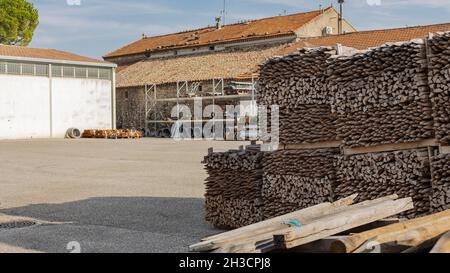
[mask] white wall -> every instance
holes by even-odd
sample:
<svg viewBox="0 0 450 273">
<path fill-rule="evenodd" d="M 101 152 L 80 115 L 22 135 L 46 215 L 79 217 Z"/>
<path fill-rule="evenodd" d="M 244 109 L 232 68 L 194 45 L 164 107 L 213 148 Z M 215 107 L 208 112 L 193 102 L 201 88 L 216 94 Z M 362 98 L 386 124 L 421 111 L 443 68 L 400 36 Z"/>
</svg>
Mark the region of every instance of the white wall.
<svg viewBox="0 0 450 273">
<path fill-rule="evenodd" d="M 64 137 L 68 128 L 74 127 L 82 130 L 87 129 L 112 129 L 111 86 L 111 81 L 94 79 L 80 79 L 52 78 L 53 129 L 53 137 Z"/>
<path fill-rule="evenodd" d="M 36 138 L 49 137 L 50 133 L 50 125 L 49 121 L 50 117 L 49 96 L 49 79 L 45 77 L 24 76 L 0 75 L 0 139 L 23 138 Z"/>
<path fill-rule="evenodd" d="M 79 79 L 57 78 L 50 79 L 46 77 L 0 75 L 0 139 L 48 138 L 52 136 L 58 138 L 64 137 L 68 128 L 74 127 L 81 129 L 112 129 L 112 114 L 111 81 L 95 79 Z M 50 99 L 50 82 L 52 83 Z"/>
</svg>

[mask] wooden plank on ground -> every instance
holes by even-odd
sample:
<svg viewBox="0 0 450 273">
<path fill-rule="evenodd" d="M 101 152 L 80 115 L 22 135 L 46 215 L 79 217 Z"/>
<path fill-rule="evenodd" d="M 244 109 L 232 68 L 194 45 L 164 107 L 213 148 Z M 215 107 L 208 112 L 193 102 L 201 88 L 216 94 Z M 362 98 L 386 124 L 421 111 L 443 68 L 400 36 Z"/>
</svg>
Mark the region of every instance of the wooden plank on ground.
<svg viewBox="0 0 450 273">
<path fill-rule="evenodd" d="M 215 251 L 217 253 L 260 253 L 261 251 L 258 247 L 262 245 L 272 245 L 274 235 L 283 232 L 291 231 L 291 229 L 282 224 L 277 224 L 277 225 L 256 231 L 251 234 L 238 238 L 233 238 L 233 241 L 227 241 L 220 245 L 220 248 Z M 338 214 L 345 211 L 372 206 L 388 201 L 396 200 L 398 198 L 397 194 L 385 197 L 374 200 L 370 200 L 350 206 L 344 206 L 331 210 L 326 213 L 318 214 L 311 218 L 300 221 L 303 225 L 307 225 L 318 220 L 330 215 Z"/>
<path fill-rule="evenodd" d="M 320 216 L 331 213 L 342 207 L 346 207 L 352 204 L 358 195 L 356 194 L 333 203 L 325 203 L 302 210 L 278 217 L 261 222 L 238 229 L 205 238 L 200 243 L 190 246 L 189 250 L 193 252 L 199 252 L 213 250 L 219 248 L 225 244 L 229 244 L 235 241 L 244 241 L 243 238 L 250 237 L 256 237 L 259 235 L 264 234 L 271 230 L 278 230 L 283 224 L 283 222 L 290 220 L 295 219 L 301 222 L 305 222 Z M 259 240 L 259 238 L 254 238 L 254 240 Z"/>
<path fill-rule="evenodd" d="M 448 232 L 441 237 L 430 253 L 446 253 L 446 254 L 450 253 L 450 232 Z"/>
<path fill-rule="evenodd" d="M 443 234 L 450 230 L 450 217 L 443 217 L 411 228 L 383 234 L 370 239 L 357 249 L 353 253 L 369 253 L 374 251 L 381 253 L 398 253 L 398 249 L 402 247 L 405 249 L 412 247 L 416 247 L 425 242 Z"/>
<path fill-rule="evenodd" d="M 450 210 L 449 210 L 427 216 L 407 221 L 402 222 L 379 228 L 360 233 L 354 234 L 350 236 L 343 238 L 336 239 L 335 243 L 332 243 L 330 251 L 338 253 L 350 253 L 354 251 L 364 243 L 368 240 L 377 236 L 388 233 L 409 229 L 423 224 L 428 223 L 440 218 L 450 216 Z"/>
<path fill-rule="evenodd" d="M 411 198 L 402 199 L 393 201 L 391 200 L 372 205 L 355 208 L 351 208 L 338 214 L 328 215 L 311 223 L 304 226 L 300 229 L 292 228 L 274 235 L 274 246 L 263 246 L 261 249 L 262 252 L 269 251 L 276 249 L 289 249 L 325 238 L 362 225 L 382 219 L 387 218 L 412 209 L 415 207 Z"/>
<path fill-rule="evenodd" d="M 386 144 L 368 147 L 364 147 L 352 148 L 344 147 L 343 150 L 344 155 L 354 155 L 371 153 L 388 152 L 413 149 L 429 147 L 437 147 L 440 145 L 436 139 L 430 139 L 421 141 L 406 143 L 390 144 Z"/>
</svg>

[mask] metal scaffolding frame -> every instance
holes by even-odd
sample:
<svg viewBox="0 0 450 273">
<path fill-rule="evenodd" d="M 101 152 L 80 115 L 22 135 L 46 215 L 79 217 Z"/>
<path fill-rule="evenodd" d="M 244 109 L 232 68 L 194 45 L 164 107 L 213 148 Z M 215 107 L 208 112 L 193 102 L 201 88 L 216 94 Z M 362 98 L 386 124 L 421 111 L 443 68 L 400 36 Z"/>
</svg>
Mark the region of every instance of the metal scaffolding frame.
<svg viewBox="0 0 450 273">
<path fill-rule="evenodd" d="M 225 80 L 222 78 L 216 78 L 212 79 L 212 89 L 210 93 L 206 92 L 206 94 L 210 94 L 210 96 L 196 96 L 199 92 L 200 87 L 202 83 L 201 81 L 178 81 L 176 84 L 176 98 L 166 98 L 158 99 L 157 92 L 157 84 L 145 84 L 145 122 L 146 126 L 151 127 L 148 125 L 152 124 L 155 131 L 158 130 L 158 125 L 165 124 L 167 125 L 175 122 L 171 121 L 158 120 L 158 103 L 167 102 L 175 102 L 177 107 L 179 107 L 181 102 L 194 100 L 196 99 L 207 100 L 211 101 L 214 106 L 217 100 L 237 100 L 248 99 L 255 103 L 257 81 L 253 76 L 250 82 L 242 82 L 242 84 L 248 85 L 250 90 L 250 94 L 240 95 L 225 95 Z M 219 121 L 223 120 L 216 117 L 212 117 L 212 121 Z M 193 121 L 194 122 L 203 122 L 208 120 Z M 154 113 L 152 119 L 152 112 Z"/>
</svg>

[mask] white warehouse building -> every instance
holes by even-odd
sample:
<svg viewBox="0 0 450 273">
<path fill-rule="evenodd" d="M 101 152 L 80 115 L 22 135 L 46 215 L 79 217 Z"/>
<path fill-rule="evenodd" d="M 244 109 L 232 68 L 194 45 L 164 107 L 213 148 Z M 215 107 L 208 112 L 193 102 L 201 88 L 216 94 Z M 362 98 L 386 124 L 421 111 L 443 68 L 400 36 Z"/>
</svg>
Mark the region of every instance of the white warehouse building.
<svg viewBox="0 0 450 273">
<path fill-rule="evenodd" d="M 115 129 L 115 64 L 85 57 L 66 52 L 50 49 L 41 49 L 25 47 L 0 45 L 0 139 L 56 138 L 63 138 L 69 128 L 86 129 Z"/>
</svg>

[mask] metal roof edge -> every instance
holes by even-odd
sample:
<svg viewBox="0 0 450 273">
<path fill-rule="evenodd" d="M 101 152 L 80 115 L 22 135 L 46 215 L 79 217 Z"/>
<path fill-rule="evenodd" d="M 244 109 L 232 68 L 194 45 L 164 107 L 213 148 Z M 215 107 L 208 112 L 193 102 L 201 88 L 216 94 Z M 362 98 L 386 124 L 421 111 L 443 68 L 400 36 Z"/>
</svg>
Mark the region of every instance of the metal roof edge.
<svg viewBox="0 0 450 273">
<path fill-rule="evenodd" d="M 118 65 L 113 63 L 97 62 L 80 61 L 60 60 L 55 59 L 37 58 L 25 57 L 0 55 L 0 60 L 15 61 L 37 62 L 53 64 L 58 64 L 75 65 L 84 66 L 99 67 L 116 68 L 117 66 Z"/>
</svg>

